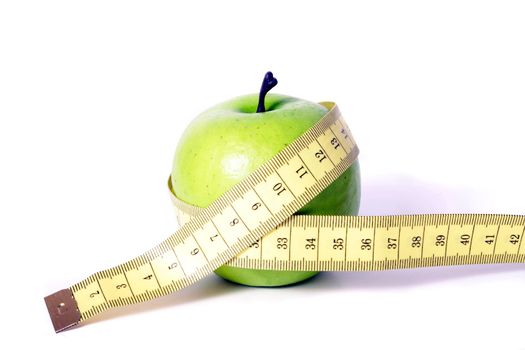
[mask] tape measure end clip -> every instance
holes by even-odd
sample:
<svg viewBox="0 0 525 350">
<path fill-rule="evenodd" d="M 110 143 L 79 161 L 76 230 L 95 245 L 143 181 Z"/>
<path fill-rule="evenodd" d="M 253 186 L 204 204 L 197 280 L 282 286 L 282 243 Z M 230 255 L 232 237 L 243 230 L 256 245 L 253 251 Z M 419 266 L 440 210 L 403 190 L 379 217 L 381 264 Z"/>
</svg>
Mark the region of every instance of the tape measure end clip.
<svg viewBox="0 0 525 350">
<path fill-rule="evenodd" d="M 56 333 L 59 333 L 76 325 L 80 322 L 81 316 L 77 303 L 70 289 L 63 289 L 44 298 L 52 323 Z"/>
</svg>

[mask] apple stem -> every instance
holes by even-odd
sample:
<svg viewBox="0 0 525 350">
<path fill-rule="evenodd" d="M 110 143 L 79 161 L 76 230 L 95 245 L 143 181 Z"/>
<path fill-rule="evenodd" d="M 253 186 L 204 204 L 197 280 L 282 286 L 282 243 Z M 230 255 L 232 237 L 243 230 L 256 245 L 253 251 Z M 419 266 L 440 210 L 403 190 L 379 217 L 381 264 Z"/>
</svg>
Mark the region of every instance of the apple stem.
<svg viewBox="0 0 525 350">
<path fill-rule="evenodd" d="M 265 99 L 266 95 L 272 88 L 276 86 L 278 82 L 276 78 L 274 78 L 272 72 L 270 71 L 265 74 L 260 91 L 258 105 L 257 109 L 257 113 L 261 113 L 266 111 L 265 106 Z"/>
</svg>

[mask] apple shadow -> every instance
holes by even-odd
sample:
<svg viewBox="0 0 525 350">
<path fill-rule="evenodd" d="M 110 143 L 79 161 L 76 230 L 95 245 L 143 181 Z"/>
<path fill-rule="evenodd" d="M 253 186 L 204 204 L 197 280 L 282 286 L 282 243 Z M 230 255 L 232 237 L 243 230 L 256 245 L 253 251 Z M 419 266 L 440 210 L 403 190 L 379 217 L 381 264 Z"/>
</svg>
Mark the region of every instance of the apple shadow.
<svg viewBox="0 0 525 350">
<path fill-rule="evenodd" d="M 360 215 L 385 215 L 482 212 L 485 204 L 490 204 L 490 200 L 470 189 L 449 187 L 424 182 L 408 176 L 400 175 L 386 178 L 373 178 L 363 182 Z M 476 276 L 517 272 L 523 272 L 525 278 L 525 264 L 495 264 L 493 265 L 479 265 L 436 267 L 398 270 L 359 272 L 323 272 L 309 280 L 285 288 L 299 287 L 300 291 L 308 291 L 341 289 L 372 289 L 409 288 L 419 285 L 432 284 L 454 279 L 463 279 Z M 88 320 L 84 324 L 101 322 L 133 314 L 146 312 L 219 297 L 232 293 L 246 292 L 252 287 L 246 288 L 223 280 L 216 276 L 210 276 L 195 284 L 175 293 L 143 303 L 109 310 Z"/>
<path fill-rule="evenodd" d="M 446 186 L 425 182 L 410 176 L 402 175 L 391 175 L 386 178 L 362 179 L 362 194 L 359 215 L 389 215 L 422 214 L 459 213 L 478 212 L 483 211 L 490 200 L 471 188 Z"/>
</svg>

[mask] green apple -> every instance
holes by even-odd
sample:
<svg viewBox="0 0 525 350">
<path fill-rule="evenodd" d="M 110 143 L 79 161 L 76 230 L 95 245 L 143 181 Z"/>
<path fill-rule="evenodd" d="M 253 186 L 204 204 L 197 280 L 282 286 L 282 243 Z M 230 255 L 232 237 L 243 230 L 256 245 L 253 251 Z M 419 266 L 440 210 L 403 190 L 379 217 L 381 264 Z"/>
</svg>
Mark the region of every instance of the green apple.
<svg viewBox="0 0 525 350">
<path fill-rule="evenodd" d="M 194 119 L 184 132 L 178 144 L 174 157 L 171 179 L 174 193 L 179 199 L 189 204 L 202 208 L 206 207 L 305 132 L 327 113 L 328 109 L 319 104 L 288 96 L 272 94 L 266 96 L 266 92 L 238 97 L 215 106 L 203 112 Z M 342 215 L 356 215 L 359 209 L 360 195 L 360 179 L 359 164 L 357 161 L 335 181 L 295 214 Z M 253 286 L 282 286 L 302 281 L 315 275 L 318 272 L 304 271 L 283 271 L 255 270 L 222 266 L 215 271 L 219 276 L 236 283 Z"/>
</svg>

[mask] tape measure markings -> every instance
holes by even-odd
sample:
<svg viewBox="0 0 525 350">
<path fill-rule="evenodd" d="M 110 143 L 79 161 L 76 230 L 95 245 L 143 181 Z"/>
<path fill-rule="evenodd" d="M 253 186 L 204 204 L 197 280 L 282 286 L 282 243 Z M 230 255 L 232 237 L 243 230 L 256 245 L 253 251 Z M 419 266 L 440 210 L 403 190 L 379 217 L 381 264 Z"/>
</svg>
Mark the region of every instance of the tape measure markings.
<svg viewBox="0 0 525 350">
<path fill-rule="evenodd" d="M 177 232 L 161 243 L 138 257 L 116 267 L 96 273 L 69 288 L 71 299 L 65 289 L 45 298 L 56 332 L 68 328 L 111 307 L 126 305 L 147 300 L 176 291 L 197 281 L 247 248 L 249 244 L 271 230 L 312 199 L 345 171 L 357 157 L 358 149 L 342 126 L 339 137 L 329 128 L 344 125 L 339 120 L 340 116 L 337 106 L 332 103 L 326 103 L 330 111 L 315 125 L 260 168 L 234 187 L 180 228 Z M 306 178 L 311 177 L 310 182 L 299 186 L 295 183 L 294 170 L 289 167 L 297 162 L 303 167 L 310 169 Z M 231 210 L 235 213 L 234 219 L 239 219 L 236 229 L 218 224 L 230 219 Z M 279 179 L 280 188 L 288 189 L 286 195 L 275 196 L 275 178 Z M 349 151 L 342 154 L 338 149 L 343 143 Z M 335 144 L 325 142 L 329 137 Z"/>
<path fill-rule="evenodd" d="M 525 251 L 521 251 L 522 238 L 525 233 L 525 217 L 516 215 L 472 214 L 422 214 L 424 215 L 380 216 L 361 216 L 357 217 L 337 216 L 294 215 L 271 232 L 260 239 L 258 243 L 228 262 L 229 266 L 257 269 L 288 270 L 364 270 L 361 266 L 356 268 L 355 261 L 359 263 L 367 262 L 367 270 L 378 270 L 388 268 L 399 268 L 435 265 L 449 265 L 463 263 L 523 262 Z M 189 220 L 188 212 L 196 212 L 200 208 L 193 207 L 177 199 L 172 192 L 172 199 L 177 210 L 179 221 Z M 344 264 L 337 263 L 337 250 L 340 245 Z M 338 247 L 331 246 L 334 251 L 324 252 L 320 258 L 320 252 L 332 243 Z M 343 230 L 340 235 L 331 236 L 330 231 Z M 315 256 L 305 256 L 305 251 L 316 251 Z M 380 265 L 381 261 L 394 261 L 389 265 Z M 366 256 L 359 255 L 359 249 L 370 254 Z M 328 257 L 334 265 L 327 265 L 327 261 L 323 256 Z M 286 247 L 279 243 L 284 242 L 290 244 Z M 312 232 L 306 236 L 307 228 Z M 282 247 L 288 254 L 282 254 Z M 409 253 L 416 248 L 417 253 Z M 302 242 L 299 246 L 294 242 Z M 424 263 L 424 259 L 432 259 Z"/>
<path fill-rule="evenodd" d="M 507 215 L 455 214 L 381 216 L 296 216 L 292 214 L 305 205 L 350 167 L 359 152 L 349 129 L 334 103 L 322 103 L 330 110 L 317 124 L 205 209 L 196 208 L 176 198 L 169 180 L 169 186 L 181 228 L 157 246 L 134 259 L 110 269 L 98 272 L 68 289 L 64 289 L 45 298 L 54 327 L 57 332 L 75 325 L 111 307 L 123 306 L 152 299 L 181 289 L 197 281 L 222 265 L 270 270 L 355 271 L 465 264 L 525 262 L 525 247 L 521 245 L 525 231 L 525 216 Z"/>
</svg>

